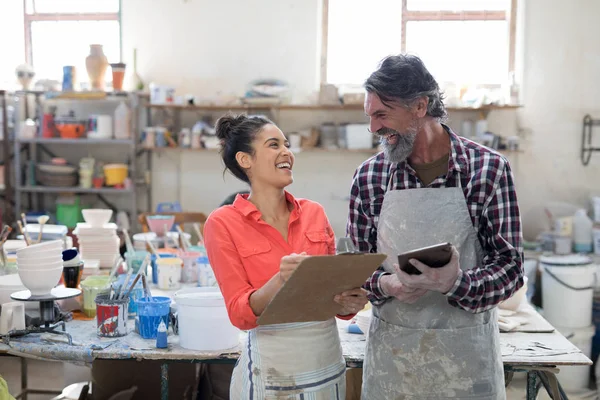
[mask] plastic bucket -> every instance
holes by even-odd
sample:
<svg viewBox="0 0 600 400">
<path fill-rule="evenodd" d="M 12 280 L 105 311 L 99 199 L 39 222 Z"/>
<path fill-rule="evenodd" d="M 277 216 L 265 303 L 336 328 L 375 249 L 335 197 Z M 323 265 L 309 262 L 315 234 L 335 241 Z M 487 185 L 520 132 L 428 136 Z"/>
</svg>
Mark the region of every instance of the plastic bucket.
<svg viewBox="0 0 600 400">
<path fill-rule="evenodd" d="M 566 392 L 579 392 L 588 390 L 590 374 L 590 366 L 559 366 L 560 371 L 557 376 L 558 381 Z M 589 358 L 591 357 L 592 343 L 592 338 L 595 333 L 595 326 L 592 325 L 584 328 L 572 328 L 556 326 L 554 327 L 573 344 L 580 349 L 583 354 Z"/>
<path fill-rule="evenodd" d="M 162 258 L 162 257 L 156 260 L 158 275 L 158 288 L 162 290 L 170 290 L 179 289 L 182 271 L 182 267 L 183 261 L 179 258 L 176 257 L 172 258 Z"/>
<path fill-rule="evenodd" d="M 196 288 L 178 291 L 173 298 L 177 304 L 178 324 L 178 329 L 180 340 L 180 344 L 183 348 L 200 351 L 213 351 L 230 349 L 239 345 L 240 336 L 237 328 L 232 325 L 228 316 L 223 296 L 218 288 Z"/>
<path fill-rule="evenodd" d="M 102 292 L 108 292 L 110 284 L 109 277 L 107 276 L 88 276 L 80 285 L 82 289 L 83 299 L 83 313 L 89 318 L 96 316 L 96 305 L 95 300 L 97 295 Z"/>
<path fill-rule="evenodd" d="M 154 284 L 158 284 L 158 268 L 156 262 L 157 256 L 154 254 L 151 255 L 152 277 L 152 283 Z M 177 254 L 171 253 L 165 253 L 159 252 L 158 255 L 161 258 L 175 258 Z"/>
<path fill-rule="evenodd" d="M 540 257 L 540 263 L 542 274 L 542 290 L 543 312 L 544 318 L 554 326 L 559 326 L 567 328 L 585 328 L 592 325 L 592 310 L 596 273 L 596 267 L 588 256 L 581 255 L 570 255 L 566 256 L 547 256 Z"/>
<path fill-rule="evenodd" d="M 136 330 L 143 339 L 156 339 L 158 327 L 161 321 L 163 321 L 168 329 L 169 321 L 171 299 L 168 297 L 152 297 L 151 299 L 144 297 L 140 298 L 137 302 Z"/>
<path fill-rule="evenodd" d="M 199 252 L 188 251 L 186 252 L 182 251 L 179 253 L 179 257 L 183 262 L 183 266 L 181 282 L 185 283 L 198 282 L 198 260 L 203 254 Z"/>
</svg>

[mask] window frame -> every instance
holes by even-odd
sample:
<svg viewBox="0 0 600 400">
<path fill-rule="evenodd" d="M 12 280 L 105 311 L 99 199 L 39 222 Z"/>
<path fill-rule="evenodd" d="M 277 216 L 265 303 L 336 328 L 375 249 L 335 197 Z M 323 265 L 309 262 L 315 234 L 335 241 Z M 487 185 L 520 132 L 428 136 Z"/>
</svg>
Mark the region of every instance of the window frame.
<svg viewBox="0 0 600 400">
<path fill-rule="evenodd" d="M 433 11 L 429 11 L 409 10 L 407 6 L 408 0 L 402 0 L 401 33 L 401 52 L 406 52 L 406 28 L 408 22 L 421 21 L 507 21 L 509 29 L 508 34 L 509 39 L 508 74 L 515 73 L 515 62 L 516 46 L 517 14 L 518 0 L 510 0 L 509 10 L 505 11 L 451 11 L 447 10 Z M 327 71 L 328 33 L 329 9 L 329 0 L 322 0 L 322 15 L 320 73 L 320 84 L 328 84 Z"/>
<path fill-rule="evenodd" d="M 123 55 L 122 34 L 122 25 L 121 16 L 122 4 L 119 0 L 119 11 L 115 13 L 38 13 L 35 9 L 35 0 L 23 0 L 24 25 L 25 59 L 28 64 L 33 66 L 34 62 L 32 40 L 32 23 L 42 21 L 51 21 L 55 22 L 66 21 L 117 21 L 119 24 L 119 54 L 121 60 Z M 32 13 L 27 13 L 28 1 L 32 1 Z"/>
</svg>

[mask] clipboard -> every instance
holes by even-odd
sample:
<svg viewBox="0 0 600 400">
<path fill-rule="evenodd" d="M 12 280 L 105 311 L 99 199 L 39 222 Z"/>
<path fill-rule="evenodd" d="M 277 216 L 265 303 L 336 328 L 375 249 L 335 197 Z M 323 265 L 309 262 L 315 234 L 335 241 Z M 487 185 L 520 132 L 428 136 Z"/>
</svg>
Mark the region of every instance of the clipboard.
<svg viewBox="0 0 600 400">
<path fill-rule="evenodd" d="M 258 325 L 267 325 L 298 322 L 325 321 L 335 316 L 340 311 L 341 306 L 333 300 L 334 296 L 340 293 L 354 288 L 361 287 L 386 258 L 385 254 L 356 253 L 350 254 L 313 256 L 303 260 L 289 278 L 271 300 L 257 321 Z"/>
</svg>

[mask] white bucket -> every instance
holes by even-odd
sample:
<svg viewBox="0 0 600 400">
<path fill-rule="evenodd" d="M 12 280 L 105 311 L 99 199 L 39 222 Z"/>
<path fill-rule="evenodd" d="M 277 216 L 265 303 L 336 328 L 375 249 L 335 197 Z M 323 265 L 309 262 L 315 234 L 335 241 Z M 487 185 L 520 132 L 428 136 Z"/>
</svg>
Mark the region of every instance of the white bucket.
<svg viewBox="0 0 600 400">
<path fill-rule="evenodd" d="M 596 273 L 596 267 L 588 256 L 574 254 L 565 256 L 540 256 L 540 262 L 542 274 L 542 300 L 544 318 L 554 326 L 560 326 L 568 328 L 584 328 L 592 325 L 592 310 Z"/>
<path fill-rule="evenodd" d="M 224 299 L 219 288 L 203 288 L 179 290 L 173 297 L 177 305 L 178 321 L 178 329 L 181 347 L 188 349 L 200 351 L 213 351 L 230 349 L 239 345 L 240 337 L 239 330 L 231 324 L 226 308 Z"/>
<path fill-rule="evenodd" d="M 558 381 L 566 392 L 574 393 L 588 390 L 590 373 L 590 366 L 559 366 L 560 371 L 557 376 Z M 572 328 L 555 326 L 555 328 L 583 353 L 586 357 L 591 358 L 592 346 L 592 339 L 595 334 L 595 326 L 592 325 L 584 328 Z"/>
</svg>

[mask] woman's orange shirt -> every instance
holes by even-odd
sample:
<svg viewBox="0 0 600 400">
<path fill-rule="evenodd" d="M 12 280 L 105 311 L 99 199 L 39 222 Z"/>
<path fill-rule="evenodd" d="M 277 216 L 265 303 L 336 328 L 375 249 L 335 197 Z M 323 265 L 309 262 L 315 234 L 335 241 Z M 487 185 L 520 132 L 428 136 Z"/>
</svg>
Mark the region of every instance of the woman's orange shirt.
<svg viewBox="0 0 600 400">
<path fill-rule="evenodd" d="M 212 212 L 204 225 L 205 245 L 210 263 L 224 297 L 230 320 L 234 326 L 244 330 L 255 328 L 257 319 L 249 304 L 250 295 L 265 284 L 279 271 L 281 258 L 287 255 L 305 252 L 309 255 L 318 255 L 335 254 L 335 239 L 334 234 L 323 208 L 320 204 L 306 199 L 296 199 L 286 191 L 287 202 L 293 205 L 288 225 L 288 238 L 287 243 L 279 231 L 262 220 L 260 211 L 247 199 L 248 195 L 238 195 L 232 205 L 222 207 Z"/>
</svg>

